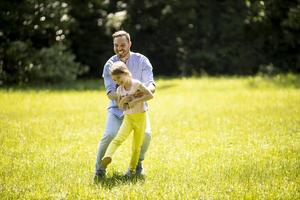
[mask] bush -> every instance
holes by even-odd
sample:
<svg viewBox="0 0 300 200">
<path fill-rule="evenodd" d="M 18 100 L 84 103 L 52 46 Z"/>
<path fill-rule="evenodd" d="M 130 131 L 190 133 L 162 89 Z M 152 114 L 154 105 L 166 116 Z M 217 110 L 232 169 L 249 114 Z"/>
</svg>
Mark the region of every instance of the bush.
<svg viewBox="0 0 300 200">
<path fill-rule="evenodd" d="M 87 71 L 88 68 L 85 66 L 81 66 L 79 63 L 75 62 L 75 56 L 66 50 L 65 46 L 61 45 L 55 45 L 49 48 L 43 48 L 35 54 L 33 61 L 32 69 L 33 69 L 31 74 L 32 78 L 31 79 L 39 82 L 43 81 L 48 82 L 55 82 L 70 81 L 75 80 L 77 76 Z"/>
<path fill-rule="evenodd" d="M 214 74 L 218 73 L 218 67 L 217 65 L 215 56 L 209 53 L 197 51 L 188 56 L 187 59 L 187 64 L 185 68 L 181 70 L 183 70 L 185 75 L 197 75 Z"/>
<path fill-rule="evenodd" d="M 54 45 L 48 48 L 43 48 L 39 50 L 34 49 L 30 43 L 31 42 L 16 41 L 11 43 L 10 43 L 1 62 L 0 69 L 0 85 L 19 84 L 33 82 L 55 82 L 70 81 L 75 80 L 77 76 L 87 71 L 89 69 L 85 66 L 83 66 L 76 62 L 75 61 L 75 56 L 71 53 L 67 51 L 65 46 L 61 45 Z"/>
<path fill-rule="evenodd" d="M 4 54 L 1 58 L 0 79 L 0 85 L 4 84 L 19 83 L 28 82 L 29 80 L 30 68 L 29 69 L 30 63 L 30 57 L 32 49 L 31 44 L 30 42 L 16 41 L 14 41 L 8 45 Z"/>
</svg>

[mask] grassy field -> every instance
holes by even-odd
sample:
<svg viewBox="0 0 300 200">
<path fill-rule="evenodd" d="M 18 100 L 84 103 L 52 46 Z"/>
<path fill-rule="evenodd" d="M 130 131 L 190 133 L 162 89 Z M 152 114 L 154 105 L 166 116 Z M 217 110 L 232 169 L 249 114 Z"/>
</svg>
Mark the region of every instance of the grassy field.
<svg viewBox="0 0 300 200">
<path fill-rule="evenodd" d="M 94 164 L 98 142 L 103 132 L 106 114 L 107 99 L 99 81 L 80 82 L 71 87 L 8 88 L 0 90 L 0 199 L 206 199 L 300 199 L 300 76 L 287 75 L 270 78 L 256 77 L 234 78 L 213 78 L 161 79 L 157 80 L 157 91 L 154 99 L 150 103 L 150 116 L 152 124 L 152 141 L 145 161 L 146 177 L 127 180 L 120 176 L 127 168 L 130 156 L 131 138 L 127 140 L 115 154 L 114 161 L 108 169 L 107 180 L 97 185 L 93 184 Z"/>
</svg>

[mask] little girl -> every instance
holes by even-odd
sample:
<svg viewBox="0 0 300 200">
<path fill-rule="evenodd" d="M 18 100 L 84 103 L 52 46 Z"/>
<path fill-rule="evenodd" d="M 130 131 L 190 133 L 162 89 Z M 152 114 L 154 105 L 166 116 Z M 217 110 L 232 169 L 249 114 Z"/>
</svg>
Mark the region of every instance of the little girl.
<svg viewBox="0 0 300 200">
<path fill-rule="evenodd" d="M 117 148 L 122 144 L 133 130 L 132 154 L 130 163 L 129 168 L 129 175 L 133 175 L 135 171 L 138 161 L 140 153 L 141 146 L 144 138 L 146 121 L 146 109 L 145 101 L 152 99 L 153 95 L 140 81 L 133 79 L 125 63 L 119 61 L 112 64 L 110 70 L 110 74 L 112 78 L 118 86 L 117 90 L 118 100 L 118 105 L 120 109 L 124 110 L 124 118 L 121 126 L 114 140 L 110 144 L 101 162 L 101 168 L 106 169 L 107 165 L 111 163 L 113 155 Z"/>
</svg>

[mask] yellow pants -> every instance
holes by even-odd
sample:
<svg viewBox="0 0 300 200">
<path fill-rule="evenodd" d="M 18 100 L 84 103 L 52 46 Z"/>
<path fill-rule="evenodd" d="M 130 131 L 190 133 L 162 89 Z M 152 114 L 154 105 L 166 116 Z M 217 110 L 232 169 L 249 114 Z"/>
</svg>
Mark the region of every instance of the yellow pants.
<svg viewBox="0 0 300 200">
<path fill-rule="evenodd" d="M 128 137 L 133 130 L 132 152 L 132 154 L 129 169 L 134 171 L 137 165 L 140 153 L 142 143 L 143 143 L 145 131 L 146 121 L 146 112 L 142 112 L 144 113 L 127 114 L 125 115 L 121 126 L 119 130 L 117 135 L 110 144 L 108 148 L 104 157 L 104 158 L 108 157 L 112 158 L 113 155 L 117 149 Z"/>
</svg>

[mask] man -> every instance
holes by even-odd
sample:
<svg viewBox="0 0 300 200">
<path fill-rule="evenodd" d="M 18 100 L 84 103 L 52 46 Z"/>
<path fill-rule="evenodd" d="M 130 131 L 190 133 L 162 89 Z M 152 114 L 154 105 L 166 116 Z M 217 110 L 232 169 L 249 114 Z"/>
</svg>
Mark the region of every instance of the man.
<svg viewBox="0 0 300 200">
<path fill-rule="evenodd" d="M 104 82 L 107 96 L 111 100 L 108 107 L 108 111 L 105 131 L 99 143 L 96 161 L 94 181 L 96 182 L 104 177 L 106 172 L 104 168 L 103 170 L 100 165 L 102 159 L 105 154 L 107 148 L 110 143 L 116 135 L 119 129 L 123 119 L 123 111 L 119 109 L 117 105 L 116 84 L 111 78 L 109 72 L 109 68 L 114 62 L 119 61 L 126 63 L 130 72 L 131 72 L 133 78 L 141 81 L 153 94 L 155 91 L 155 83 L 153 77 L 152 66 L 148 58 L 141 54 L 130 51 L 131 46 L 131 42 L 129 33 L 122 31 L 117 31 L 112 35 L 113 39 L 113 43 L 114 51 L 116 55 L 112 56 L 106 63 L 104 67 L 102 77 L 104 78 Z M 144 159 L 145 154 L 149 146 L 151 138 L 150 132 L 151 132 L 149 117 L 147 114 L 146 127 L 144 141 L 142 146 L 139 160 L 138 164 L 136 168 L 136 174 L 144 174 L 142 163 Z M 125 102 L 130 100 L 129 99 L 124 99 Z M 128 170 L 125 175 L 130 172 Z"/>
</svg>

